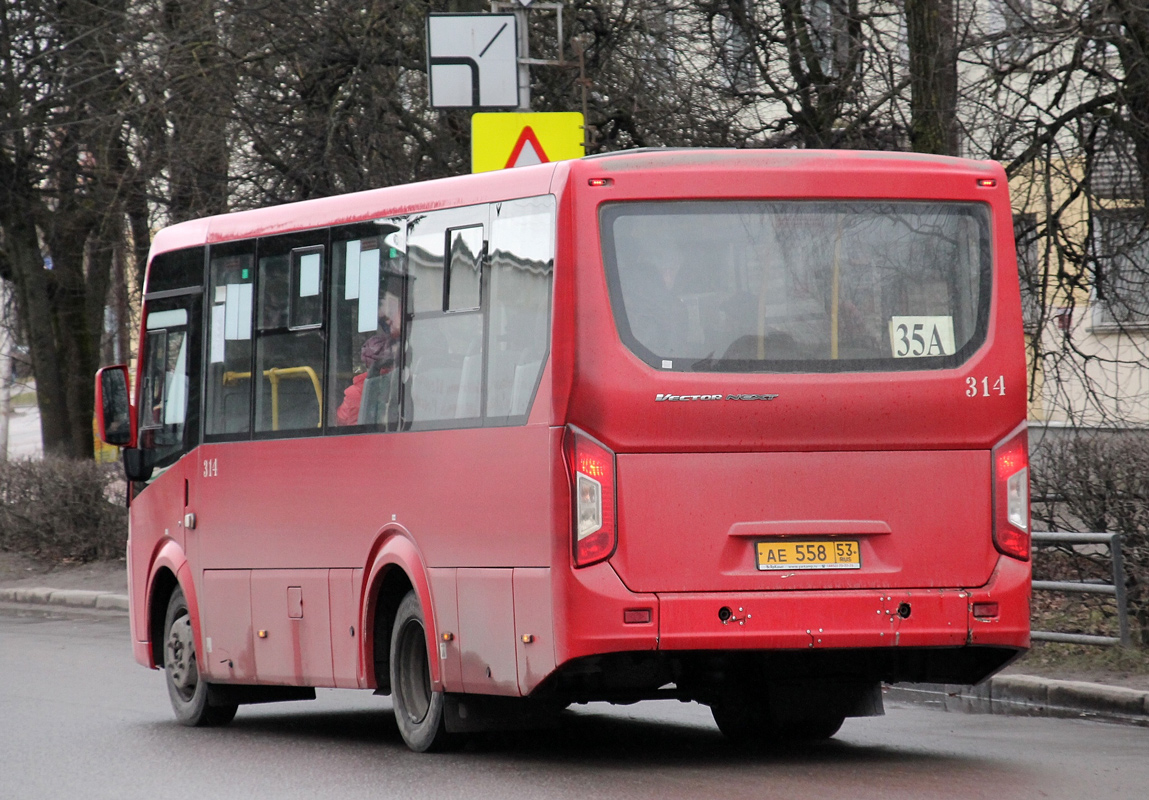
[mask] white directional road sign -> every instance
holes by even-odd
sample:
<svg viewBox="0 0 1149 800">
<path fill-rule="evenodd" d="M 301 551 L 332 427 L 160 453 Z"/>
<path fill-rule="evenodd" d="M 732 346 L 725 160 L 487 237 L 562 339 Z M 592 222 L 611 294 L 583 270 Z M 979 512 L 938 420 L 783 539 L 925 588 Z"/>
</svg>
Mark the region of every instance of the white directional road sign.
<svg viewBox="0 0 1149 800">
<path fill-rule="evenodd" d="M 428 69 L 432 107 L 513 108 L 519 105 L 516 19 L 513 14 L 430 14 L 427 19 Z"/>
</svg>

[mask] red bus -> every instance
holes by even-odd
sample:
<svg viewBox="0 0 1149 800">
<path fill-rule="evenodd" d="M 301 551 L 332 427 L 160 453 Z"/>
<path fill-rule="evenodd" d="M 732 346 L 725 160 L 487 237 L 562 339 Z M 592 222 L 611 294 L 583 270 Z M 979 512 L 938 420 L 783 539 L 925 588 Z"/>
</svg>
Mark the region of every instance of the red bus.
<svg viewBox="0 0 1149 800">
<path fill-rule="evenodd" d="M 470 731 L 535 723 L 570 703 L 671 698 L 708 704 L 721 731 L 735 739 L 832 737 L 846 717 L 882 713 L 880 682 L 977 683 L 1029 647 L 1029 521 L 1023 328 L 1006 177 L 998 164 L 910 154 L 849 152 L 643 150 L 395 187 L 183 222 L 156 234 L 147 275 L 134 402 L 126 367 L 105 367 L 97 380 L 100 435 L 124 448 L 130 491 L 131 632 L 137 661 L 164 670 L 176 716 L 187 725 L 226 724 L 240 704 L 314 697 L 314 686 L 389 692 L 402 736 L 414 750 L 443 749 Z"/>
</svg>

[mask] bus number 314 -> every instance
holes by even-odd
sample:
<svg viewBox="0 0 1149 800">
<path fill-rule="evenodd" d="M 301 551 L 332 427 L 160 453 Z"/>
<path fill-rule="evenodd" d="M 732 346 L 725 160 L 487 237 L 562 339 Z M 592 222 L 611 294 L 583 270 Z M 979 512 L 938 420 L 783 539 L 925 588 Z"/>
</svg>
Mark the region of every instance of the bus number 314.
<svg viewBox="0 0 1149 800">
<path fill-rule="evenodd" d="M 980 392 L 979 389 L 979 379 L 971 376 L 966 378 L 966 388 L 965 392 L 966 396 L 972 398 L 980 396 L 989 398 L 991 391 L 1000 396 L 1005 396 L 1005 391 L 1004 376 L 999 375 L 995 381 L 991 384 L 987 375 L 980 378 Z"/>
<path fill-rule="evenodd" d="M 203 459 L 203 477 L 205 478 L 218 476 L 218 458 Z"/>
</svg>

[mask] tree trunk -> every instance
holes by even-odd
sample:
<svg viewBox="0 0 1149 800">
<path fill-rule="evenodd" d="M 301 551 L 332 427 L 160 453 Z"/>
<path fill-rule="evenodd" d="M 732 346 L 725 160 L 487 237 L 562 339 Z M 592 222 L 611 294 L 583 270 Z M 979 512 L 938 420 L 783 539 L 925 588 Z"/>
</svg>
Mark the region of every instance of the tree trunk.
<svg viewBox="0 0 1149 800">
<path fill-rule="evenodd" d="M 958 135 L 956 112 L 957 90 L 957 66 L 954 25 L 953 0 L 905 0 L 911 91 L 911 147 L 916 152 L 958 156 Z"/>
<path fill-rule="evenodd" d="M 9 425 L 11 417 L 11 390 L 13 370 L 11 348 L 13 342 L 11 297 L 7 281 L 0 277 L 0 462 L 6 461 L 8 456 L 9 436 Z"/>
<path fill-rule="evenodd" d="M 72 456 L 73 450 L 68 421 L 66 397 L 54 327 L 55 318 L 50 298 L 49 276 L 40 253 L 35 227 L 25 218 L 9 215 L 0 222 L 4 229 L 7 255 L 13 269 L 17 304 L 27 327 L 29 350 L 37 386 L 37 399 L 41 420 L 41 435 L 44 454 L 49 455 Z"/>
<path fill-rule="evenodd" d="M 170 175 L 170 194 L 169 213 L 175 222 L 227 211 L 229 155 L 225 121 L 230 112 L 233 81 L 227 77 L 231 68 L 219 55 L 219 29 L 215 23 L 215 0 L 167 0 L 164 5 L 165 33 L 170 41 L 166 69 L 172 101 L 168 103 L 168 120 L 170 127 L 170 151 L 167 159 Z"/>
</svg>

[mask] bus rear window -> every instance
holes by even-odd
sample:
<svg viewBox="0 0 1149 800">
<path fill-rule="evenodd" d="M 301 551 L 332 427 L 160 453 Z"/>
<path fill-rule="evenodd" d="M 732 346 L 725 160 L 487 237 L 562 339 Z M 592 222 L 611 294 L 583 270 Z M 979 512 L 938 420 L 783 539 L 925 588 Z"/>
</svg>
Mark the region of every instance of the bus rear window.
<svg viewBox="0 0 1149 800">
<path fill-rule="evenodd" d="M 991 269 L 989 208 L 977 203 L 858 201 L 690 201 L 617 203 L 604 206 L 601 217 L 604 258 L 614 314 L 622 340 L 637 355 L 656 369 L 695 372 L 816 372 L 936 369 L 959 365 L 984 339 L 988 313 Z"/>
</svg>

